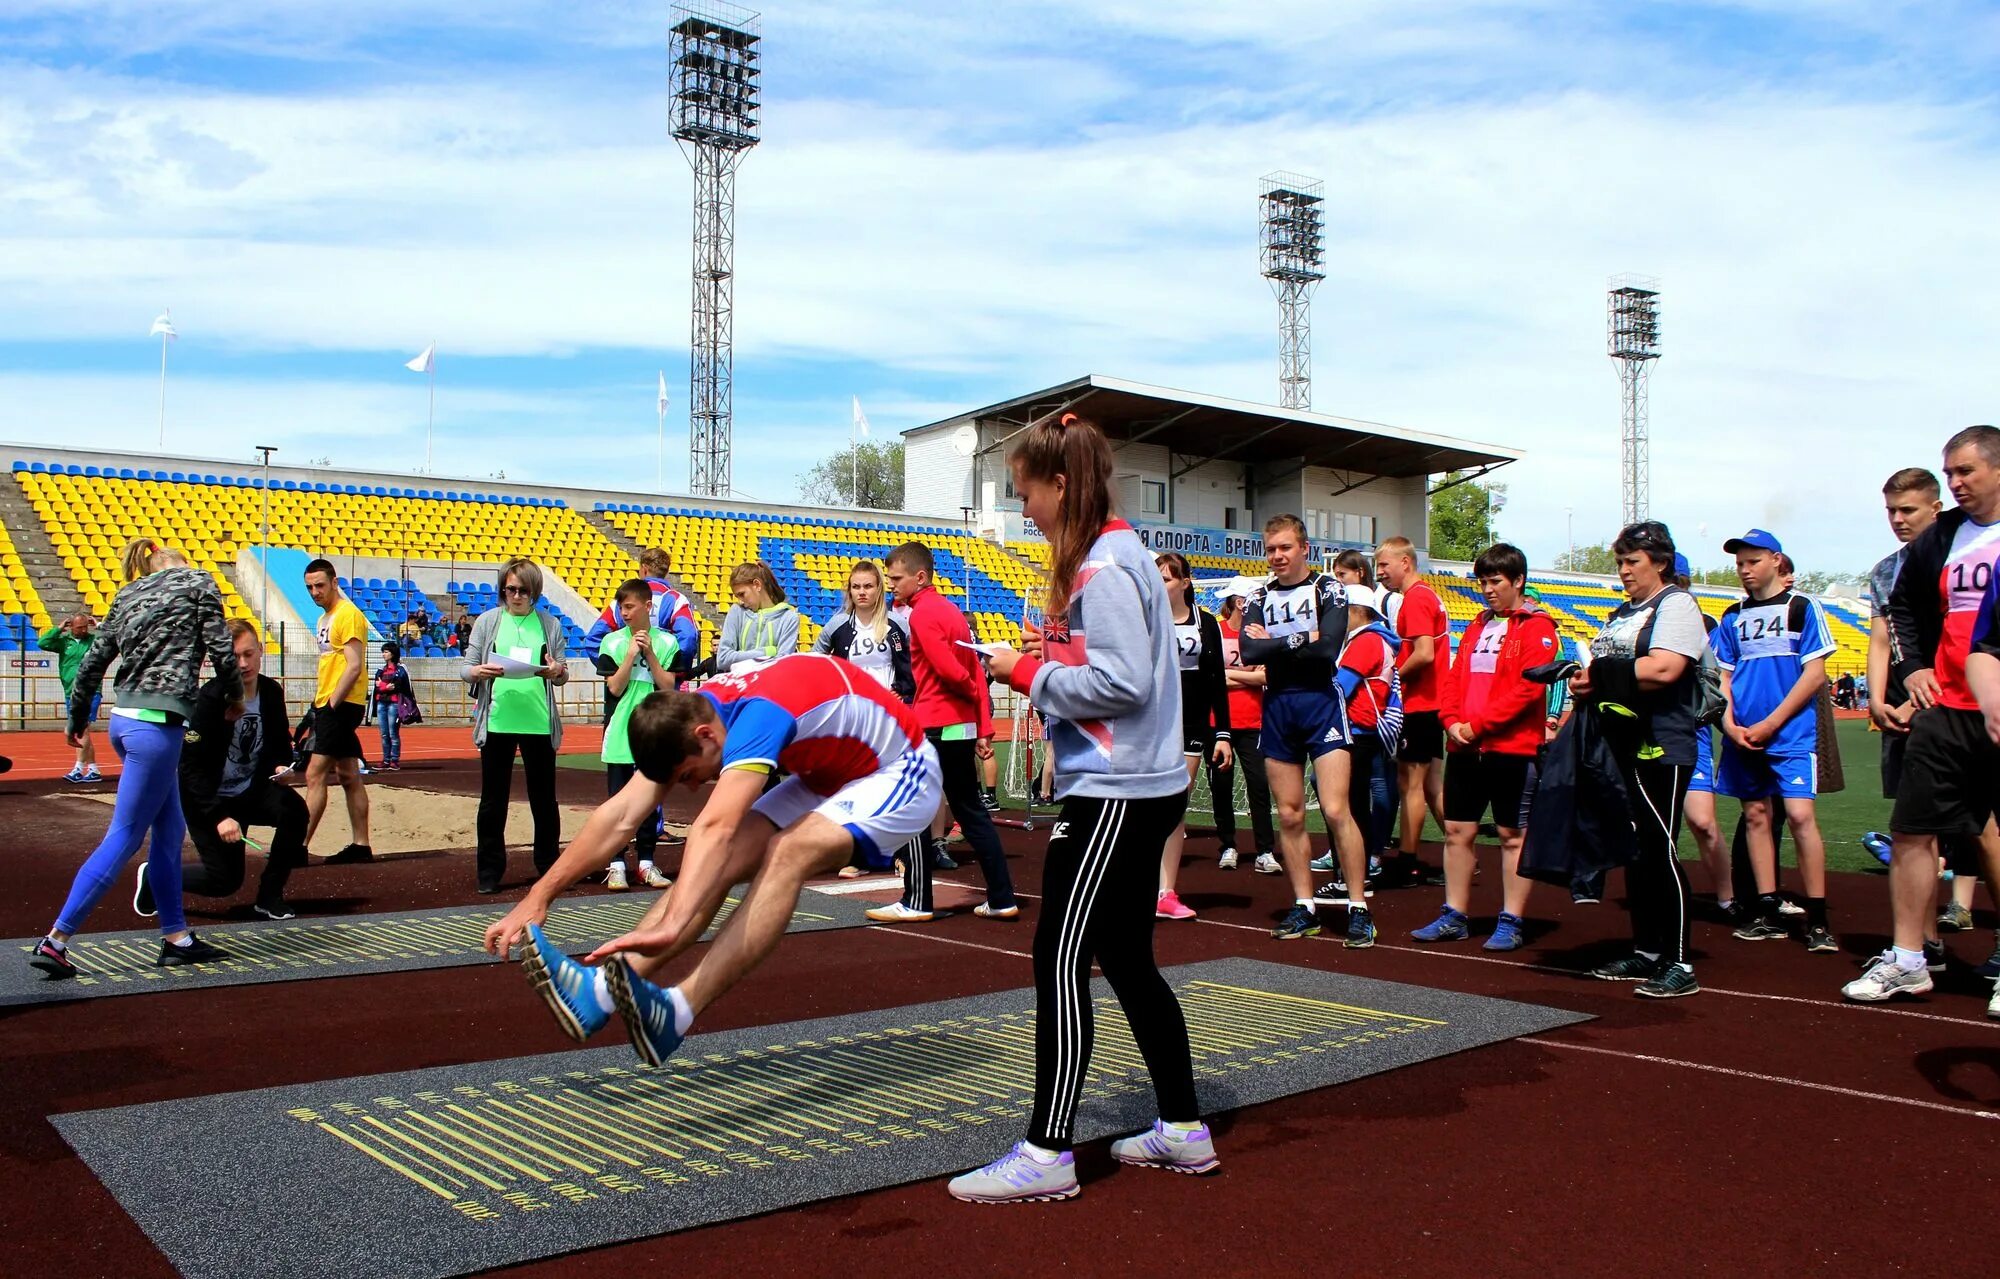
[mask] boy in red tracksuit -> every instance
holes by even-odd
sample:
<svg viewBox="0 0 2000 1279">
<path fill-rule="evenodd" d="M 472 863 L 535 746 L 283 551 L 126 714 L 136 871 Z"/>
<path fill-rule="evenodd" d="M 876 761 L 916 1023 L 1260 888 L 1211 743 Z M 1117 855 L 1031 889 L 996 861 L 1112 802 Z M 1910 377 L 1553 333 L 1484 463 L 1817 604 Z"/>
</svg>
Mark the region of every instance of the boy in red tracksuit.
<svg viewBox="0 0 2000 1279">
<path fill-rule="evenodd" d="M 1545 688 L 1526 679 L 1522 672 L 1556 659 L 1561 649 L 1553 619 L 1525 597 L 1526 559 L 1517 547 L 1497 543 L 1478 556 L 1473 570 L 1489 606 L 1466 629 L 1440 691 L 1440 712 L 1447 745 L 1444 803 L 1446 902 L 1438 920 L 1411 933 L 1420 942 L 1455 941 L 1470 936 L 1469 900 L 1475 864 L 1475 837 L 1489 809 L 1502 840 L 1503 910 L 1484 948 L 1498 951 L 1519 948 L 1530 882 L 1516 874 L 1530 804 L 1534 762 L 1545 737 Z"/>
<path fill-rule="evenodd" d="M 978 654 L 968 646 L 973 636 L 962 612 L 932 586 L 933 556 L 921 542 L 911 542 L 897 548 L 886 558 L 886 576 L 898 604 L 907 610 L 912 674 L 916 691 L 910 707 L 939 755 L 946 803 L 980 865 L 987 884 L 987 900 L 973 912 L 984 918 L 1017 919 L 1019 909 L 1007 864 L 988 810 L 982 802 L 978 760 L 992 754 L 992 723 L 985 668 Z M 865 912 L 876 922 L 920 922 L 932 918 L 930 857 L 904 855 L 905 896 L 895 904 Z"/>
</svg>

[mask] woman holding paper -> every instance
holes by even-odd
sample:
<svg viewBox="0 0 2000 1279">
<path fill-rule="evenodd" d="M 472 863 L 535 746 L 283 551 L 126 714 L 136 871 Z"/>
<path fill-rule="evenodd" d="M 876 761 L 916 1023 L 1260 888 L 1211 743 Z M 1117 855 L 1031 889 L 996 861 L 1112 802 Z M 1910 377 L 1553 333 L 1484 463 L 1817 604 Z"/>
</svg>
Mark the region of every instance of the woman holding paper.
<svg viewBox="0 0 2000 1279">
<path fill-rule="evenodd" d="M 481 758 L 481 796 L 476 820 L 478 892 L 498 892 L 506 869 L 505 829 L 516 751 L 523 762 L 534 829 L 534 864 L 539 874 L 553 865 L 560 853 L 560 816 L 555 793 L 555 767 L 563 730 L 555 690 L 568 680 L 563 630 L 552 613 L 537 608 L 543 585 L 542 570 L 528 559 L 513 559 L 498 572 L 503 607 L 483 613 L 473 626 L 462 676 L 472 687 L 474 698 L 473 739 Z"/>
</svg>

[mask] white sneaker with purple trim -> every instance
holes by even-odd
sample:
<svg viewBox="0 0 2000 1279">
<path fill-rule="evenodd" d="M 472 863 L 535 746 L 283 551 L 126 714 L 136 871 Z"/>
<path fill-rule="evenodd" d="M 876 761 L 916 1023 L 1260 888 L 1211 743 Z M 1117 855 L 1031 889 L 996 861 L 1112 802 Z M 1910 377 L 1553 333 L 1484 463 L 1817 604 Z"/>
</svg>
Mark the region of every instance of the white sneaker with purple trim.
<svg viewBox="0 0 2000 1279">
<path fill-rule="evenodd" d="M 1151 1129 L 1133 1136 L 1112 1141 L 1110 1152 L 1115 1160 L 1126 1164 L 1161 1168 L 1180 1173 L 1195 1175 L 1210 1172 L 1220 1167 L 1213 1145 L 1211 1131 L 1205 1123 L 1184 1132 L 1158 1119 Z"/>
<path fill-rule="evenodd" d="M 1027 1149 L 1028 1142 L 1015 1143 L 1007 1153 L 988 1165 L 953 1179 L 947 1188 L 952 1196 L 965 1202 L 984 1203 L 1036 1202 L 1072 1198 L 1080 1192 L 1072 1151 L 1058 1153 L 1053 1162 L 1047 1162 Z"/>
</svg>

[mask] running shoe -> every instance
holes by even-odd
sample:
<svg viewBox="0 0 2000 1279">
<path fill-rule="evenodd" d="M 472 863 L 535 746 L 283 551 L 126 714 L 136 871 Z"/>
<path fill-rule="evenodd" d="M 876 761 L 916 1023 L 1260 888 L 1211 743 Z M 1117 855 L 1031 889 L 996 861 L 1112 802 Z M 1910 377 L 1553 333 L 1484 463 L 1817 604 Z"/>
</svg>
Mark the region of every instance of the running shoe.
<svg viewBox="0 0 2000 1279">
<path fill-rule="evenodd" d="M 1024 1140 L 992 1163 L 951 1180 L 947 1191 L 955 1198 L 966 1202 L 991 1204 L 1051 1201 L 1075 1197 L 1080 1191 L 1075 1169 L 1073 1152 L 1061 1151 L 1051 1164 L 1028 1152 Z"/>
<path fill-rule="evenodd" d="M 1803 916 L 1806 912 L 1804 907 L 1797 902 L 1788 897 L 1780 897 L 1777 906 L 1777 910 L 1780 915 L 1795 917 Z"/>
<path fill-rule="evenodd" d="M 869 909 L 864 912 L 867 919 L 879 923 L 929 922 L 934 916 L 933 912 L 914 910 L 899 900 L 888 905 Z"/>
<path fill-rule="evenodd" d="M 671 887 L 673 882 L 671 878 L 658 869 L 654 864 L 641 867 L 640 874 L 640 880 L 649 888 L 663 889 Z"/>
<path fill-rule="evenodd" d="M 136 870 L 134 895 L 132 900 L 133 910 L 142 917 L 150 918 L 157 916 L 157 908 L 149 880 L 149 864 L 145 861 L 141 861 Z"/>
<path fill-rule="evenodd" d="M 1813 925 L 1806 930 L 1805 945 L 1808 952 L 1819 953 L 1837 953 L 1840 948 L 1837 940 L 1825 925 Z"/>
<path fill-rule="evenodd" d="M 1945 931 L 1970 931 L 1974 926 L 1972 914 L 1968 907 L 1955 901 L 1949 901 L 1940 913 L 1937 922 L 1938 929 Z"/>
<path fill-rule="evenodd" d="M 1523 921 L 1520 917 L 1502 911 L 1498 916 L 1494 930 L 1481 948 L 1487 951 L 1511 951 L 1519 948 L 1524 944 Z"/>
<path fill-rule="evenodd" d="M 1206 1124 L 1198 1124 L 1184 1133 L 1159 1119 L 1148 1131 L 1111 1142 L 1110 1153 L 1116 1161 L 1129 1165 L 1160 1168 L 1183 1174 L 1198 1175 L 1215 1170 L 1221 1165 L 1214 1151 L 1211 1131 Z"/>
<path fill-rule="evenodd" d="M 87 781 L 87 776 L 81 766 L 76 766 L 67 772 L 62 779 L 65 783 L 78 784 Z"/>
<path fill-rule="evenodd" d="M 266 903 L 259 900 L 252 908 L 255 914 L 265 919 L 277 921 L 289 920 L 296 917 L 297 912 L 285 902 Z"/>
<path fill-rule="evenodd" d="M 627 891 L 630 887 L 626 867 L 622 861 L 614 861 L 607 867 L 604 884 L 607 890 L 615 892 Z"/>
<path fill-rule="evenodd" d="M 1646 981 L 1655 976 L 1660 966 L 1659 961 L 1636 954 L 1601 965 L 1591 971 L 1591 976 L 1600 980 L 1615 981 Z"/>
<path fill-rule="evenodd" d="M 1156 918 L 1172 920 L 1184 920 L 1196 918 L 1196 912 L 1184 905 L 1173 890 L 1168 890 L 1159 894 L 1156 903 Z"/>
<path fill-rule="evenodd" d="M 374 860 L 372 849 L 368 846 L 355 843 L 350 843 L 322 863 L 327 865 L 368 863 Z"/>
<path fill-rule="evenodd" d="M 1602 903 L 1603 883 L 1601 876 L 1577 880 L 1572 882 L 1572 904 L 1583 905 L 1593 905 Z"/>
<path fill-rule="evenodd" d="M 2000 984 L 1996 984 L 1995 992 L 1987 1007 L 1986 1015 L 1990 1018 L 2000 1020 Z"/>
<path fill-rule="evenodd" d="M 1279 940 L 1293 940 L 1307 938 L 1319 935 L 1321 928 L 1315 909 L 1300 903 L 1295 903 L 1285 918 L 1273 932 L 1272 937 Z"/>
<path fill-rule="evenodd" d="M 1431 923 L 1411 931 L 1410 936 L 1414 941 L 1432 943 L 1464 940 L 1470 936 L 1468 916 L 1446 905 L 1438 917 Z"/>
<path fill-rule="evenodd" d="M 1790 935 L 1787 929 L 1773 918 L 1758 918 L 1735 930 L 1732 935 L 1739 940 L 1755 942 L 1782 940 L 1788 939 Z"/>
<path fill-rule="evenodd" d="M 203 941 L 195 934 L 190 931 L 188 943 L 181 945 L 162 940 L 160 953 L 155 963 L 159 967 L 169 967 L 190 965 L 233 958 L 231 953 Z"/>
<path fill-rule="evenodd" d="M 863 877 L 867 872 L 863 867 L 852 865 L 841 867 L 836 876 L 841 879 L 853 879 Z"/>
<path fill-rule="evenodd" d="M 1866 832 L 1860 841 L 1866 851 L 1870 853 L 1882 866 L 1890 865 L 1892 852 L 1892 841 L 1888 835 L 1881 832 Z"/>
<path fill-rule="evenodd" d="M 102 783 L 106 778 L 96 766 L 91 766 L 86 771 L 82 779 L 85 784 Z"/>
<path fill-rule="evenodd" d="M 615 955 L 602 966 L 607 987 L 622 1018 L 635 1051 L 650 1066 L 657 1067 L 680 1046 L 683 1036 L 676 1030 L 674 1007 L 666 991 L 633 973 L 623 955 Z"/>
<path fill-rule="evenodd" d="M 1860 975 L 1841 989 L 1845 999 L 1857 1002 L 1882 1002 L 1902 993 L 1913 996 L 1929 993 L 1934 985 L 1927 965 L 1904 971 L 1896 961 L 1892 951 L 1886 951 Z"/>
<path fill-rule="evenodd" d="M 1372 898 L 1382 877 L 1382 868 L 1380 862 L 1371 860 L 1364 883 L 1363 898 Z M 1333 895 L 1345 898 L 1349 895 L 1347 882 L 1343 873 L 1336 873 L 1330 885 L 1334 891 Z"/>
<path fill-rule="evenodd" d="M 1020 917 L 1020 907 L 1016 905 L 996 909 L 990 902 L 983 902 L 974 907 L 973 914 L 981 918 L 1001 920 L 1012 920 Z"/>
<path fill-rule="evenodd" d="M 1234 848 L 1224 848 L 1219 855 L 1218 870 L 1233 871 L 1238 869 L 1238 854 Z"/>
<path fill-rule="evenodd" d="M 574 1040 L 582 1042 L 604 1026 L 609 1019 L 595 992 L 596 971 L 576 961 L 549 942 L 538 925 L 527 927 L 528 945 L 522 948 L 520 963 L 536 992 L 547 1005 L 561 1028 Z"/>
<path fill-rule="evenodd" d="M 1638 986 L 1634 993 L 1641 997 L 1661 999 L 1692 995 L 1700 991 L 1693 969 L 1678 963 L 1661 964 L 1658 972 L 1651 978 Z"/>
<path fill-rule="evenodd" d="M 660 825 L 659 843 L 663 845 L 679 845 L 685 843 L 690 824 L 661 820 Z"/>
<path fill-rule="evenodd" d="M 1927 970 L 1933 973 L 1945 972 L 1947 965 L 1947 955 L 1942 939 L 1924 941 L 1923 948 Z M 2000 959 L 2000 952 L 1996 952 L 1996 959 Z"/>
<path fill-rule="evenodd" d="M 51 937 L 43 937 L 31 951 L 30 965 L 45 973 L 50 979 L 64 979 L 74 977 L 77 971 L 68 953 L 67 947 L 58 944 Z"/>
<path fill-rule="evenodd" d="M 1344 946 L 1348 949 L 1372 948 L 1376 943 L 1377 931 L 1372 918 L 1372 911 L 1364 907 L 1350 906 Z"/>
<path fill-rule="evenodd" d="M 1268 875 L 1278 875 L 1284 873 L 1284 869 L 1278 858 L 1273 853 L 1265 852 L 1258 855 L 1253 865 L 1253 869 L 1258 873 Z"/>
<path fill-rule="evenodd" d="M 1989 979 L 2000 979 L 2000 938 L 1996 938 L 1996 948 L 1992 955 L 1976 970 L 1979 976 Z M 1942 952 L 1942 945 L 1941 940 L 1938 947 Z"/>
<path fill-rule="evenodd" d="M 1002 811 L 1002 805 L 993 791 L 987 791 L 982 793 L 981 803 L 988 813 L 997 813 Z"/>
<path fill-rule="evenodd" d="M 1330 850 L 1326 853 L 1313 859 L 1310 864 L 1313 871 L 1324 873 L 1334 872 L 1338 870 L 1337 856 L 1334 851 Z"/>
<path fill-rule="evenodd" d="M 934 871 L 948 872 L 958 869 L 958 862 L 950 856 L 943 841 L 932 839 L 929 843 L 929 854 L 931 866 Z"/>
</svg>

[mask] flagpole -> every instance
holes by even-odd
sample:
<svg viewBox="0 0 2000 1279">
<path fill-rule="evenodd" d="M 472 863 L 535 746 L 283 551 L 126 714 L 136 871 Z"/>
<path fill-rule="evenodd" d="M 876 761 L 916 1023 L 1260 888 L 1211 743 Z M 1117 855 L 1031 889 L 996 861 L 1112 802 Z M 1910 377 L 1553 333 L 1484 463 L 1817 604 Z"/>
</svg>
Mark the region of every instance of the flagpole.
<svg viewBox="0 0 2000 1279">
<path fill-rule="evenodd" d="M 431 474 L 433 469 L 433 448 L 435 409 L 435 338 L 431 346 L 430 357 L 426 362 L 427 381 L 429 394 L 429 409 L 427 423 L 426 452 L 426 461 L 425 474 Z"/>
<path fill-rule="evenodd" d="M 656 490 L 664 495 L 664 432 L 665 408 L 663 403 L 658 405 L 658 437 L 656 459 Z"/>
<path fill-rule="evenodd" d="M 164 420 L 165 390 L 167 366 L 167 334 L 161 333 L 161 363 L 158 425 L 159 447 L 164 448 Z"/>
</svg>

